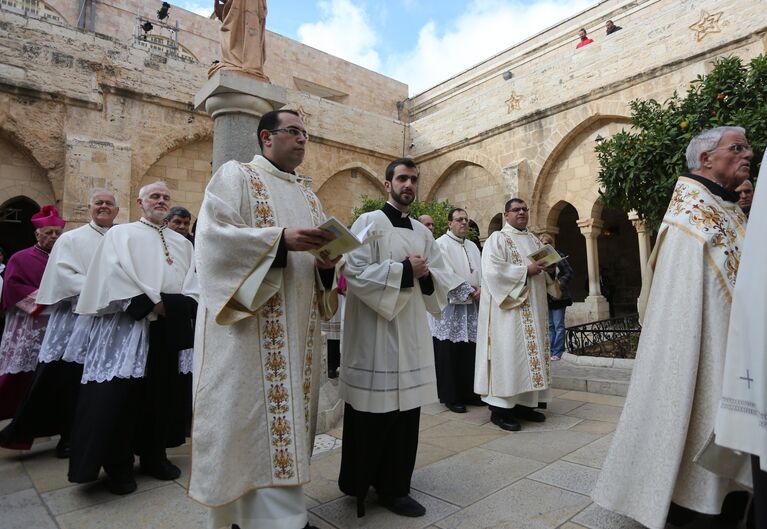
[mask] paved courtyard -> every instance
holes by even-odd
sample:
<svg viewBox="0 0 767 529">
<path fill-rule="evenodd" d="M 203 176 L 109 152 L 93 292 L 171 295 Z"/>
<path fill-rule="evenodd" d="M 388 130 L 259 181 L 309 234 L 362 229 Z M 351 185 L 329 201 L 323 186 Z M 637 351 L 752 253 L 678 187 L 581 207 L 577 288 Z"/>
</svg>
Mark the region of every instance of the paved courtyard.
<svg viewBox="0 0 767 529">
<path fill-rule="evenodd" d="M 623 397 L 553 389 L 554 401 L 549 407 L 545 424 L 523 423 L 523 432 L 505 433 L 490 423 L 487 408 L 471 407 L 467 414 L 453 414 L 437 403 L 423 408 L 418 458 L 412 484 L 412 495 L 427 507 L 426 517 L 412 519 L 396 516 L 375 504 L 373 491 L 368 496 L 367 517 L 357 520 L 354 500 L 340 494 L 336 484 L 340 460 L 340 429 L 318 437 L 312 465 L 313 480 L 305 489 L 312 523 L 322 529 L 343 528 L 542 529 L 622 529 L 642 526 L 593 505 L 589 497 L 610 442 L 624 402 Z M 56 439 L 38 443 L 31 452 L 0 451 L 0 529 L 73 529 L 193 529 L 206 527 L 205 509 L 186 497 L 185 486 L 189 468 L 189 445 L 170 451 L 170 459 L 182 468 L 182 476 L 177 482 L 162 482 L 138 475 L 138 492 L 120 498 L 105 491 L 102 484 L 72 485 L 66 479 L 67 462 L 53 457 Z"/>
</svg>

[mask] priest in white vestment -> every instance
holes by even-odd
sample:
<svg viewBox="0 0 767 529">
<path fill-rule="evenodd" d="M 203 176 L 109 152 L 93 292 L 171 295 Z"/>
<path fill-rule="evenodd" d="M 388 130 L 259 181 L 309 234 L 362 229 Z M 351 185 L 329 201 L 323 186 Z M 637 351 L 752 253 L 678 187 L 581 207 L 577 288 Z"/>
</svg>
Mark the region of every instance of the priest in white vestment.
<svg viewBox="0 0 767 529">
<path fill-rule="evenodd" d="M 712 515 L 720 513 L 725 495 L 742 487 L 732 479 L 720 477 L 693 461 L 709 440 L 721 396 L 730 310 L 745 232 L 746 217 L 737 204 L 738 196 L 734 191 L 749 175 L 752 154 L 743 129 L 738 127 L 721 127 L 702 132 L 691 141 L 685 153 L 689 170 L 678 179 L 648 264 L 640 304 L 643 325 L 626 402 L 609 451 L 592 496 L 599 505 L 632 518 L 652 529 L 663 529 L 668 521 L 680 525 L 701 514 Z"/>
<path fill-rule="evenodd" d="M 38 357 L 38 364 L 32 385 L 12 422 L 0 434 L 0 446 L 18 449 L 29 449 L 35 437 L 62 435 L 55 450 L 58 457 L 68 457 L 70 430 L 75 409 L 82 370 L 84 340 L 89 334 L 91 317 L 78 316 L 75 312 L 78 297 L 83 286 L 91 259 L 119 211 L 114 195 L 106 189 L 96 188 L 89 195 L 88 207 L 91 219 L 88 224 L 62 234 L 56 242 L 49 258 L 41 281 L 36 300 L 37 306 L 51 306 L 51 312 Z"/>
<path fill-rule="evenodd" d="M 750 213 L 732 304 L 721 400 L 715 423 L 715 444 L 730 449 L 734 453 L 718 452 L 718 464 L 711 469 L 722 475 L 737 475 L 741 461 L 737 453 L 750 454 L 754 494 L 754 527 L 767 527 L 767 420 L 767 311 L 767 245 L 763 244 L 767 229 L 767 165 L 763 159 L 752 206 L 749 201 Z M 743 209 L 743 192 L 739 206 Z"/>
<path fill-rule="evenodd" d="M 480 300 L 474 389 L 490 407 L 492 423 L 505 430 L 516 431 L 522 429 L 519 420 L 543 422 L 545 415 L 534 410 L 539 404 L 550 401 L 550 354 L 548 338 L 547 274 L 542 274 L 544 267 L 543 262 L 531 262 L 528 256 L 543 246 L 538 238 L 528 230 L 529 211 L 525 201 L 513 197 L 505 205 L 505 224 L 501 230 L 490 235 L 483 248 L 482 261 L 482 295 Z"/>
<path fill-rule="evenodd" d="M 438 395 L 439 399 L 447 408 L 456 413 L 465 413 L 467 404 L 484 405 L 473 390 L 479 301 L 481 289 L 481 255 L 477 244 L 466 238 L 469 228 L 469 218 L 466 211 L 461 208 L 453 208 L 448 213 L 448 231 L 436 240 L 448 269 L 453 273 L 454 279 L 448 286 L 448 302 L 439 319 L 427 314 L 433 338 Z"/>
<path fill-rule="evenodd" d="M 305 250 L 319 249 L 333 235 L 316 227 L 325 221 L 321 206 L 308 181 L 294 172 L 303 159 L 308 136 L 300 116 L 290 109 L 265 113 L 259 122 L 258 137 L 263 153 L 248 163 L 229 161 L 219 168 L 206 188 L 195 235 L 197 265 L 201 287 L 201 300 L 196 329 L 194 373 L 195 392 L 190 497 L 210 508 L 210 529 L 238 526 L 242 529 L 298 529 L 310 527 L 302 487 L 310 480 L 310 461 L 316 422 L 321 360 L 320 318 L 329 319 L 335 308 L 334 263 L 317 259 Z"/>
<path fill-rule="evenodd" d="M 172 480 L 180 477 L 180 470 L 167 459 L 165 448 L 185 443 L 183 407 L 185 400 L 179 374 L 180 351 L 193 347 L 193 319 L 196 311 L 197 283 L 193 260 L 193 248 L 189 241 L 162 223 L 170 205 L 170 192 L 164 183 L 157 182 L 141 187 L 137 201 L 142 214 L 139 221 L 113 227 L 104 236 L 91 261 L 76 309 L 76 313 L 94 317 L 86 352 L 72 433 L 69 480 L 78 484 L 96 480 L 102 467 L 107 472 L 107 489 L 114 494 L 128 494 L 136 490 L 133 466 L 135 453 L 140 456 L 141 472 L 161 480 Z"/>
<path fill-rule="evenodd" d="M 447 288 L 453 276 L 447 269 L 431 232 L 424 225 L 409 218 L 409 206 L 416 196 L 418 169 L 410 158 L 394 160 L 387 168 L 385 185 L 390 197 L 382 209 L 361 215 L 352 226 L 352 232 L 359 235 L 364 230 L 375 239 L 346 255 L 343 272 L 347 280 L 347 294 L 339 389 L 341 397 L 345 402 L 342 457 L 338 487 L 345 493 L 356 497 L 358 516 L 364 516 L 364 500 L 371 485 L 377 490 L 379 503 L 397 514 L 408 516 L 423 516 L 426 509 L 408 495 L 417 451 L 420 406 L 437 401 L 432 339 L 426 315 L 427 311 L 438 317 L 445 304 Z"/>
</svg>

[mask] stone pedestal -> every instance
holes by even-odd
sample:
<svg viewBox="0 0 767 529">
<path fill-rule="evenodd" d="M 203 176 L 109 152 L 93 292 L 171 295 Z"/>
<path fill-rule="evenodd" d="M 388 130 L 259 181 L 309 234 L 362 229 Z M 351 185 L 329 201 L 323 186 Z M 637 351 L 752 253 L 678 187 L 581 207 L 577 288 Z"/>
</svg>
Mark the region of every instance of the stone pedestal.
<svg viewBox="0 0 767 529">
<path fill-rule="evenodd" d="M 260 154 L 257 137 L 257 129 L 261 116 L 267 112 L 283 107 L 287 99 L 286 92 L 284 88 L 261 82 L 244 75 L 229 71 L 219 71 L 201 89 L 195 97 L 195 109 L 204 109 L 214 121 L 212 167 L 213 173 L 224 163 L 232 159 L 244 162 L 250 161 L 256 154 Z"/>
</svg>

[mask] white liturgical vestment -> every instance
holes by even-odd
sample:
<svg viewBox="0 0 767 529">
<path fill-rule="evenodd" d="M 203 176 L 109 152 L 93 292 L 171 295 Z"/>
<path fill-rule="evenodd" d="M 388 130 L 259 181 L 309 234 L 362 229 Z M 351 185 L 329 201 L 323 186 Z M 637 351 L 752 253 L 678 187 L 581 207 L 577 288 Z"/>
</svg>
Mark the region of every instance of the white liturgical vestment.
<svg viewBox="0 0 767 529">
<path fill-rule="evenodd" d="M 526 267 L 531 263 L 527 256 L 543 246 L 537 237 L 528 230 L 521 231 L 506 223 L 502 229 L 490 235 L 483 248 L 482 261 L 482 281 L 477 338 L 474 390 L 488 404 L 508 409 L 517 404 L 533 407 L 549 400 L 550 372 L 550 350 L 548 340 L 547 274 L 543 273 L 529 278 Z"/>
<path fill-rule="evenodd" d="M 716 475 L 693 461 L 710 438 L 721 394 L 729 316 L 745 229 L 746 218 L 736 203 L 726 201 L 696 179 L 679 177 L 657 237 L 656 245 L 648 263 L 640 303 L 643 325 L 626 402 L 609 451 L 592 495 L 595 502 L 608 509 L 628 516 L 652 529 L 664 529 L 670 502 L 701 513 L 717 514 L 727 493 L 741 488 L 736 482 Z"/>
<path fill-rule="evenodd" d="M 404 411 L 437 401 L 433 346 L 426 315 L 427 311 L 438 318 L 446 302 L 446 289 L 453 276 L 446 268 L 440 251 L 430 231 L 419 222 L 411 221 L 412 229 L 394 226 L 385 213 L 380 210 L 364 214 L 357 219 L 351 229 L 356 235 L 372 225 L 370 233 L 376 239 L 345 255 L 344 273 L 347 283 L 345 319 L 339 390 L 341 398 L 357 411 L 383 413 L 397 410 Z M 414 278 L 412 287 L 401 288 L 404 266 L 402 262 L 410 255 L 421 255 L 427 262 L 435 291 L 428 295 L 423 293 L 418 279 Z"/>
<path fill-rule="evenodd" d="M 199 290 L 193 262 L 193 247 L 186 238 L 172 230 L 142 220 L 133 223 L 115 226 L 108 231 L 93 257 L 76 309 L 77 314 L 95 316 L 84 365 L 82 383 L 93 381 L 102 382 L 118 378 L 143 378 L 149 345 L 148 338 L 149 320 L 154 314 L 137 321 L 124 313 L 132 298 L 145 294 L 155 305 L 161 301 L 161 293 L 185 295 L 197 299 Z M 158 230 L 162 230 L 168 253 L 167 254 Z"/>
<path fill-rule="evenodd" d="M 83 350 L 83 342 L 88 333 L 74 330 L 79 326 L 90 329 L 90 317 L 77 315 L 75 311 L 77 299 L 83 287 L 91 260 L 109 228 L 100 227 L 93 220 L 85 225 L 61 235 L 54 246 L 45 269 L 36 300 L 38 305 L 55 305 L 49 320 L 39 355 L 39 362 L 51 362 L 61 359 L 82 363 L 83 359 L 82 354 L 76 354 Z M 78 351 L 71 357 L 64 353 L 71 351 Z"/>
<path fill-rule="evenodd" d="M 311 253 L 290 250 L 285 267 L 273 267 L 284 227 L 318 226 L 324 219 L 320 204 L 306 180 L 278 169 L 265 158 L 257 155 L 251 163 L 229 162 L 221 166 L 207 186 L 198 221 L 195 243 L 201 290 L 195 341 L 194 380 L 195 408 L 189 495 L 196 501 L 213 508 L 212 515 L 218 525 L 237 523 L 234 512 L 253 512 L 260 489 L 296 487 L 310 481 L 309 467 L 316 421 L 320 368 L 320 317 L 329 318 L 335 309 L 335 291 L 324 290 Z"/>
<path fill-rule="evenodd" d="M 716 444 L 760 457 L 761 470 L 767 471 L 767 246 L 763 243 L 767 230 L 767 165 L 763 159 L 748 223 L 748 228 L 735 288 L 731 314 L 721 401 L 715 424 Z"/>
</svg>

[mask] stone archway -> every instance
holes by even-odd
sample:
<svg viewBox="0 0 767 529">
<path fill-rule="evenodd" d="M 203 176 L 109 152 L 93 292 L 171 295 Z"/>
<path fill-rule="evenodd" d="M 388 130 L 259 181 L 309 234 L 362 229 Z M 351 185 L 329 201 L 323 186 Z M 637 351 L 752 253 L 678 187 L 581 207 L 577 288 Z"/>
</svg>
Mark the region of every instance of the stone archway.
<svg viewBox="0 0 767 529">
<path fill-rule="evenodd" d="M 385 189 L 382 183 L 366 168 L 359 166 L 354 166 L 338 171 L 325 181 L 316 193 L 321 202 L 324 212 L 328 216 L 334 216 L 347 225 L 351 223 L 353 209 L 361 205 L 363 195 L 373 198 L 385 198 Z"/>
<path fill-rule="evenodd" d="M 192 212 L 193 218 L 197 217 L 207 184 L 211 179 L 212 140 L 206 139 L 179 147 L 167 153 L 154 163 L 146 172 L 135 187 L 131 191 L 130 218 L 135 221 L 139 216 L 139 211 L 134 199 L 142 186 L 160 180 L 166 182 L 171 192 L 172 205 L 185 207 Z"/>
<path fill-rule="evenodd" d="M 503 206 L 504 198 L 504 191 L 502 182 L 483 166 L 467 161 L 460 161 L 452 164 L 440 177 L 425 199 L 430 200 L 442 201 L 446 200 L 456 207 L 460 207 L 466 210 L 470 218 L 476 222 L 480 228 L 489 227 L 492 220 Z M 489 232 L 479 234 L 483 240 L 488 236 Z"/>
<path fill-rule="evenodd" d="M 600 275 L 600 287 L 602 295 L 607 299 L 611 316 L 619 316 L 636 313 L 637 309 L 637 302 L 641 289 L 642 284 L 641 263 L 636 229 L 632 224 L 626 212 L 612 208 L 600 207 L 600 216 L 602 223 L 601 232 L 597 240 L 598 244 Z"/>
<path fill-rule="evenodd" d="M 34 234 L 35 229 L 30 220 L 32 216 L 40 210 L 40 205 L 33 200 L 26 196 L 17 196 L 5 201 L 0 206 L 0 245 L 5 251 L 7 257 L 20 250 L 33 245 L 36 241 Z"/>
</svg>

